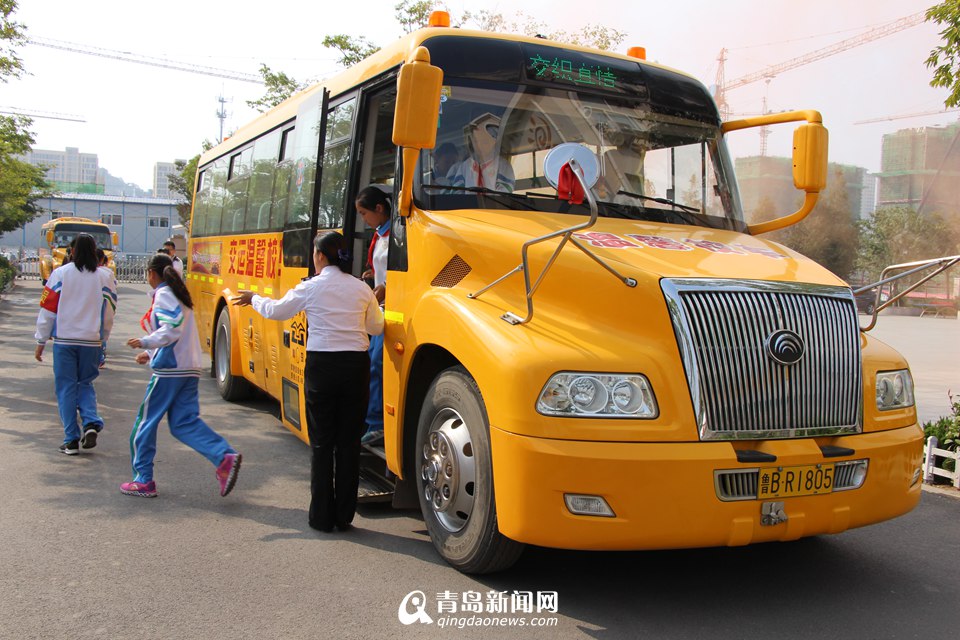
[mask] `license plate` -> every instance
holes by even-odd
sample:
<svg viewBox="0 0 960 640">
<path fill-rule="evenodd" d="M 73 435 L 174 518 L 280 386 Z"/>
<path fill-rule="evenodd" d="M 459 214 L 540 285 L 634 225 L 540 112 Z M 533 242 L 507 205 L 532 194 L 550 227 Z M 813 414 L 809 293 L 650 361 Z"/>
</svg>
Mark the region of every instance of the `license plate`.
<svg viewBox="0 0 960 640">
<path fill-rule="evenodd" d="M 834 464 L 821 464 L 790 467 L 773 467 L 761 468 L 758 473 L 758 483 L 757 500 L 763 500 L 774 498 L 791 497 L 829 493 L 833 490 L 834 474 Z"/>
</svg>

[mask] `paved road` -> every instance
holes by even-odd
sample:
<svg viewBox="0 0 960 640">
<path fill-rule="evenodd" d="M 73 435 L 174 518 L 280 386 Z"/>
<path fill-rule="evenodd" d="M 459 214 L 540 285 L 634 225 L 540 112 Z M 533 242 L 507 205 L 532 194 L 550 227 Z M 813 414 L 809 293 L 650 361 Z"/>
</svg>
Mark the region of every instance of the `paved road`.
<svg viewBox="0 0 960 640">
<path fill-rule="evenodd" d="M 212 466 L 161 430 L 157 458 L 158 500 L 121 496 L 116 486 L 130 476 L 127 437 L 149 374 L 121 344 L 137 333 L 137 321 L 148 306 L 145 286 L 120 285 L 120 311 L 108 365 L 97 385 L 106 428 L 95 451 L 71 459 L 56 452 L 62 433 L 57 421 L 50 362 L 34 362 L 32 336 L 40 283 L 23 282 L 0 302 L 0 609 L 0 638 L 265 638 L 443 638 L 465 633 L 471 637 L 547 638 L 752 639 L 833 637 L 848 639 L 939 637 L 960 626 L 960 573 L 955 569 L 960 527 L 960 498 L 925 492 L 919 509 L 897 520 L 836 536 L 743 548 L 638 553 L 593 553 L 530 549 L 511 571 L 478 579 L 457 573 L 437 558 L 416 512 L 397 512 L 383 506 L 362 506 L 354 533 L 325 535 L 307 528 L 304 509 L 308 499 L 308 451 L 272 418 L 277 405 L 268 399 L 233 406 L 219 400 L 212 379 L 201 378 L 202 414 L 246 456 L 237 487 L 231 497 L 219 498 Z M 557 595 L 557 611 L 506 617 L 528 622 L 525 628 L 440 628 L 438 593 L 456 597 L 515 591 Z M 425 592 L 434 623 L 400 624 L 397 612 L 405 596 L 416 590 Z M 480 616 L 458 615 L 459 620 L 488 622 L 498 617 L 485 613 Z M 531 627 L 536 620 L 557 626 Z"/>
</svg>

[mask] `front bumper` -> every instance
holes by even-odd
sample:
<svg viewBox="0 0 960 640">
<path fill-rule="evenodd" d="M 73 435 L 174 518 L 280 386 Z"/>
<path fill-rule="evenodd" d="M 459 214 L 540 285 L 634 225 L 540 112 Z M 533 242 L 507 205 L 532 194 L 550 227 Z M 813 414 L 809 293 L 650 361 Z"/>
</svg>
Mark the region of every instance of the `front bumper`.
<svg viewBox="0 0 960 640">
<path fill-rule="evenodd" d="M 825 439 L 774 440 L 750 444 L 755 449 L 777 456 L 777 461 L 760 465 L 740 463 L 730 442 L 661 443 L 584 442 L 519 436 L 491 426 L 491 440 L 499 531 L 513 540 L 551 548 L 618 550 L 732 546 L 840 532 L 902 515 L 915 507 L 921 495 L 919 471 L 922 453 L 922 432 L 916 424 L 906 428 Z M 762 500 L 722 502 L 716 494 L 714 470 L 760 467 L 794 466 L 868 459 L 867 475 L 861 488 L 824 494 L 781 499 L 787 521 L 773 526 L 761 526 Z M 565 506 L 564 493 L 602 496 L 617 515 L 612 518 L 573 515 Z M 855 450 L 853 455 L 825 459 L 818 443 Z"/>
</svg>

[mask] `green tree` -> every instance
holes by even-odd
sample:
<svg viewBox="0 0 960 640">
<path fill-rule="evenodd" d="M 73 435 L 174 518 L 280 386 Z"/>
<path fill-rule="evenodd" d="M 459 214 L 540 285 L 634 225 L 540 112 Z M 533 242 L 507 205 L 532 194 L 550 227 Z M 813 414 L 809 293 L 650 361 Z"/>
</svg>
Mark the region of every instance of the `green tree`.
<svg viewBox="0 0 960 640">
<path fill-rule="evenodd" d="M 960 105 L 960 0 L 946 0 L 929 8 L 926 13 L 926 21 L 935 22 L 944 28 L 939 32 L 943 42 L 931 51 L 925 63 L 927 67 L 933 69 L 933 77 L 930 82 L 930 86 L 947 88 L 950 92 L 944 103 L 947 108 Z"/>
<path fill-rule="evenodd" d="M 859 249 L 856 266 L 871 281 L 876 280 L 884 268 L 890 265 L 954 254 L 957 249 L 958 231 L 950 225 L 938 214 L 920 214 L 909 206 L 879 208 L 872 218 L 859 222 Z"/>
<path fill-rule="evenodd" d="M 259 71 L 263 79 L 266 91 L 263 97 L 255 101 L 245 101 L 249 107 L 256 109 L 262 113 L 276 106 L 300 90 L 304 89 L 307 85 L 299 83 L 295 79 L 280 71 L 274 72 L 265 64 L 261 64 Z"/>
<path fill-rule="evenodd" d="M 17 0 L 0 0 L 0 82 L 8 83 L 8 78 L 19 78 L 24 71 L 21 59 L 16 55 L 15 48 L 26 43 L 24 26 L 13 21 L 11 17 L 17 7 Z"/>
<path fill-rule="evenodd" d="M 345 67 L 349 67 L 359 62 L 379 50 L 378 47 L 362 37 L 354 38 L 345 34 L 340 34 L 332 36 L 326 36 L 321 43 L 324 47 L 336 49 L 340 52 L 341 56 L 338 63 Z"/>
<path fill-rule="evenodd" d="M 516 19 L 510 20 L 501 13 L 485 9 L 474 12 L 465 11 L 462 18 L 455 26 L 463 27 L 472 24 L 480 30 L 495 32 L 513 32 L 531 36 L 543 36 L 549 39 L 572 44 L 608 50 L 620 45 L 626 37 L 626 32 L 596 24 L 586 24 L 575 32 L 552 30 L 545 23 L 520 12 L 516 12 Z M 325 36 L 322 42 L 324 47 L 336 49 L 342 54 L 338 62 L 345 67 L 351 66 L 380 50 L 377 46 L 362 37 L 355 37 L 344 34 Z M 444 7 L 443 3 L 433 0 L 401 0 L 395 7 L 397 21 L 407 33 L 426 26 L 431 12 Z"/>
<path fill-rule="evenodd" d="M 15 230 L 36 217 L 43 210 L 35 203 L 55 193 L 45 178 L 45 170 L 22 161 L 17 158 L 29 152 L 35 139 L 29 129 L 32 119 L 16 115 L 12 116 L 0 116 L 0 233 Z M 6 83 L 11 78 L 18 78 L 24 73 L 22 62 L 15 52 L 15 46 L 25 43 L 24 26 L 11 20 L 17 5 L 16 0 L 0 0 L 0 81 Z"/>
<path fill-rule="evenodd" d="M 786 245 L 817 262 L 842 278 L 848 278 L 853 272 L 858 249 L 858 239 L 857 229 L 849 202 L 846 179 L 841 169 L 837 168 L 832 175 L 813 212 L 800 222 L 780 232 L 776 239 Z"/>
<path fill-rule="evenodd" d="M 201 154 L 197 154 L 188 161 L 179 160 L 175 161 L 176 173 L 168 175 L 170 189 L 180 195 L 184 201 L 177 205 L 178 214 L 180 222 L 185 228 L 189 229 L 198 164 Z M 204 152 L 213 147 L 211 141 L 205 140 L 202 146 Z"/>
</svg>

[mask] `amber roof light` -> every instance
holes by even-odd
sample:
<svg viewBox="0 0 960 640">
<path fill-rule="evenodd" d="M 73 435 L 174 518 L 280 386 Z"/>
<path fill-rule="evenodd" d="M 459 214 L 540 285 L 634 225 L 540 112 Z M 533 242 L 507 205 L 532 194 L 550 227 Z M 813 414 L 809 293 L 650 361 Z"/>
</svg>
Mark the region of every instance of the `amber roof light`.
<svg viewBox="0 0 960 640">
<path fill-rule="evenodd" d="M 448 12 L 444 11 L 432 11 L 429 17 L 428 27 L 450 27 L 450 17 Z"/>
<path fill-rule="evenodd" d="M 644 47 L 637 46 L 633 46 L 628 49 L 627 54 L 628 56 L 636 58 L 643 60 L 646 60 L 646 51 Z"/>
</svg>

